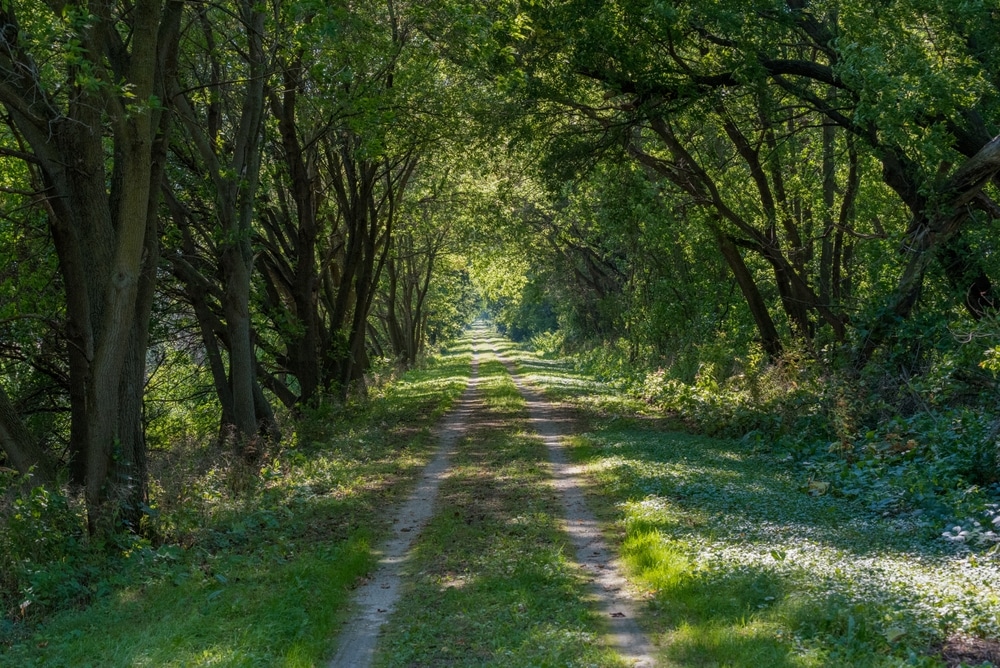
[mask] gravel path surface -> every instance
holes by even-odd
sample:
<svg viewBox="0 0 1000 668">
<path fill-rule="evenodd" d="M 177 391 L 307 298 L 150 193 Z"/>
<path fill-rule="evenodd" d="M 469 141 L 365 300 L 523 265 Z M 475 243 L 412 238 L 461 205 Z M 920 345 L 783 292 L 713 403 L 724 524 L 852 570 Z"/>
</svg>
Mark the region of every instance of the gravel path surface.
<svg viewBox="0 0 1000 668">
<path fill-rule="evenodd" d="M 507 368 L 528 406 L 531 424 L 546 444 L 553 473 L 553 484 L 561 499 L 564 511 L 565 528 L 574 546 L 577 561 L 590 577 L 592 593 L 601 612 L 606 617 L 609 633 L 608 642 L 625 659 L 637 667 L 648 668 L 656 665 L 654 647 L 636 623 L 637 614 L 636 607 L 627 582 L 621 573 L 621 565 L 603 538 L 600 525 L 586 504 L 583 488 L 581 467 L 571 463 L 561 442 L 572 426 L 566 414 L 519 378 L 512 363 L 498 356 Z"/>
</svg>

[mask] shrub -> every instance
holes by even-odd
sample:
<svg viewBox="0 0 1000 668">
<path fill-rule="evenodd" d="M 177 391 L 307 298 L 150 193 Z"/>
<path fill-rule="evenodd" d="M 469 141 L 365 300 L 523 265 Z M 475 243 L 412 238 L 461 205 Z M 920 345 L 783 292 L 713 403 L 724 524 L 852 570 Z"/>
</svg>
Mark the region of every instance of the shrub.
<svg viewBox="0 0 1000 668">
<path fill-rule="evenodd" d="M 694 431 L 712 436 L 742 439 L 752 447 L 785 450 L 803 478 L 821 482 L 830 493 L 856 498 L 881 514 L 898 516 L 911 526 L 934 536 L 957 525 L 967 534 L 994 521 L 987 511 L 1000 501 L 1000 421 L 994 414 L 996 383 L 976 367 L 996 375 L 1000 357 L 993 348 L 976 351 L 970 346 L 929 350 L 917 356 L 897 352 L 870 365 L 859 375 L 829 353 L 826 361 L 804 349 L 789 349 L 776 364 L 766 364 L 761 351 L 752 349 L 743 356 L 733 355 L 726 344 L 715 341 L 698 346 L 696 354 L 685 357 L 680 368 L 667 366 L 648 371 L 638 370 L 626 341 L 619 339 L 577 356 L 585 370 L 616 388 L 634 394 L 656 410 L 672 413 Z M 911 365 L 899 366 L 904 357 Z"/>
<path fill-rule="evenodd" d="M 4 602 L 9 616 L 21 617 L 37 607 L 52 608 L 75 604 L 90 596 L 89 586 L 94 573 L 90 550 L 85 537 L 82 508 L 59 490 L 41 486 L 26 489 L 21 476 L 9 475 L 3 482 L 6 490 L 0 525 L 0 565 Z M 17 604 L 12 611 L 11 603 Z"/>
<path fill-rule="evenodd" d="M 562 352 L 565 344 L 565 334 L 560 330 L 554 330 L 540 333 L 535 335 L 531 339 L 531 347 L 546 357 L 554 356 Z"/>
</svg>

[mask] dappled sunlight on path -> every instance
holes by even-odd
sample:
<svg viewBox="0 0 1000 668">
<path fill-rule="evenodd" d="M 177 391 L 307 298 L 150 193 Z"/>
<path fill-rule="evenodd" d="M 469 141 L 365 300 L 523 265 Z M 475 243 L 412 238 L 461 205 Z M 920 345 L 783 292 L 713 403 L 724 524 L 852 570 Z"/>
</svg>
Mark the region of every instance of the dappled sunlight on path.
<svg viewBox="0 0 1000 668">
<path fill-rule="evenodd" d="M 768 656 L 762 665 L 893 665 L 895 648 L 905 640 L 931 657 L 940 651 L 939 638 L 955 639 L 955 628 L 970 637 L 995 638 L 1000 630 L 1000 577 L 995 556 L 974 554 L 920 532 L 888 513 L 880 514 L 841 496 L 813 492 L 784 451 L 673 431 L 623 412 L 619 418 L 594 420 L 576 444 L 590 478 L 597 480 L 605 496 L 616 501 L 612 511 L 628 534 L 623 549 L 643 585 L 652 593 L 648 618 L 663 642 L 665 656 L 683 666 L 706 657 L 744 657 L 731 665 L 755 665 L 747 656 Z M 825 652 L 846 653 L 831 664 Z M 558 383 L 552 393 L 565 397 Z"/>
<path fill-rule="evenodd" d="M 352 617 L 339 634 L 336 653 L 328 666 L 366 666 L 372 664 L 383 627 L 400 603 L 404 583 L 403 574 L 415 557 L 417 538 L 435 515 L 439 490 L 445 480 L 454 480 L 454 460 L 459 442 L 474 429 L 504 429 L 503 413 L 485 409 L 484 398 L 488 386 L 482 384 L 479 369 L 480 357 L 475 349 L 491 348 L 510 371 L 510 366 L 496 350 L 500 347 L 480 326 L 473 330 L 472 376 L 465 391 L 440 426 L 438 451 L 425 469 L 414 491 L 402 507 L 391 510 L 392 536 L 378 551 L 378 568 L 355 590 Z M 575 553 L 575 559 L 588 583 L 586 598 L 603 617 L 607 632 L 604 645 L 617 652 L 630 666 L 645 667 L 654 666 L 653 647 L 636 623 L 637 614 L 628 583 L 621 575 L 616 555 L 611 552 L 602 536 L 602 526 L 586 506 L 581 468 L 568 462 L 560 440 L 573 432 L 574 424 L 569 415 L 556 409 L 511 372 L 511 376 L 527 405 L 531 429 L 540 436 L 549 454 L 551 482 L 563 520 L 563 527 Z M 525 485 L 521 476 L 499 470 L 491 479 L 501 494 L 503 485 Z M 447 580 L 447 588 L 466 588 L 474 581 L 472 574 L 465 572 Z M 478 494 L 465 504 L 477 508 L 479 513 L 489 515 L 492 509 L 484 505 L 490 496 Z M 512 565 L 523 557 L 516 551 L 509 558 Z M 462 505 L 453 489 L 451 501 Z M 562 626 L 549 629 L 554 633 L 563 633 Z M 531 515 L 523 520 L 532 523 L 538 519 Z"/>
<path fill-rule="evenodd" d="M 379 632 L 398 602 L 401 592 L 401 567 L 407 561 L 412 545 L 433 514 L 435 500 L 442 481 L 447 477 L 455 447 L 475 415 L 481 412 L 478 395 L 478 357 L 473 342 L 472 353 L 472 372 L 466 390 L 440 426 L 438 451 L 421 475 L 413 492 L 401 507 L 392 510 L 392 535 L 379 551 L 378 568 L 356 589 L 353 603 L 354 615 L 340 633 L 337 645 L 337 652 L 329 664 L 330 668 L 348 666 L 355 668 L 369 665 L 372 661 Z"/>
<path fill-rule="evenodd" d="M 570 463 L 561 440 L 572 433 L 573 421 L 568 415 L 543 398 L 540 393 L 520 379 L 511 362 L 494 349 L 495 354 L 504 363 L 527 404 L 531 424 L 541 437 L 548 450 L 552 468 L 553 485 L 560 497 L 564 507 L 565 529 L 574 547 L 576 560 L 588 576 L 597 605 L 605 618 L 609 631 L 609 644 L 634 666 L 644 667 L 656 665 L 653 646 L 637 624 L 637 610 L 629 584 L 623 576 L 620 562 L 602 536 L 602 527 L 588 507 L 584 496 L 583 467 Z"/>
</svg>

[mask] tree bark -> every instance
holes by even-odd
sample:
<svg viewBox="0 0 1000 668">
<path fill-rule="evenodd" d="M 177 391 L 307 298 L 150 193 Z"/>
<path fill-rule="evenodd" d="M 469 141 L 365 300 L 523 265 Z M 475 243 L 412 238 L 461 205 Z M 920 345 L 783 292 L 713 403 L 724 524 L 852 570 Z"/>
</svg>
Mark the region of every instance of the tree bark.
<svg viewBox="0 0 1000 668">
<path fill-rule="evenodd" d="M 33 45 L 19 30 L 10 4 L 0 11 L 5 38 L 0 49 L 0 101 L 34 153 L 46 189 L 53 238 L 65 284 L 70 352 L 72 417 L 73 477 L 83 473 L 90 531 L 111 532 L 132 504 L 133 490 L 145 485 L 122 484 L 116 472 L 126 467 L 140 477 L 144 475 L 144 442 L 131 436 L 141 432 L 141 388 L 132 381 L 143 376 L 148 313 L 144 274 L 152 281 L 156 226 L 151 218 L 159 190 L 157 164 L 162 161 L 163 144 L 155 141 L 162 113 L 153 100 L 165 98 L 162 82 L 166 71 L 174 64 L 182 3 L 174 0 L 139 0 L 124 10 L 107 5 L 93 6 L 90 23 L 77 29 L 82 59 L 102 81 L 94 87 L 74 87 L 62 109 L 46 88 L 33 59 L 39 49 L 51 50 L 51 44 Z M 123 31 L 143 38 L 124 43 Z M 130 97 L 124 98 L 115 91 L 127 84 Z M 75 81 L 77 65 L 71 63 L 69 81 Z"/>
<path fill-rule="evenodd" d="M 783 349 L 779 335 L 765 303 L 735 243 L 718 229 L 713 226 L 713 231 L 721 252 L 734 276 L 748 306 L 758 330 L 762 347 L 769 361 L 774 362 L 779 358 Z"/>
<path fill-rule="evenodd" d="M 908 255 L 908 261 L 894 291 L 880 315 L 871 325 L 855 355 L 854 364 L 857 369 L 867 364 L 875 350 L 895 332 L 897 323 L 908 318 L 919 297 L 925 273 L 936 252 L 943 248 L 956 237 L 968 215 L 966 207 L 979 195 L 985 185 L 1000 173 L 1000 136 L 997 136 L 964 163 L 937 192 L 935 211 L 927 205 L 917 208 L 903 250 Z M 993 307 L 992 289 L 988 279 L 978 268 L 970 269 L 969 264 L 976 258 L 970 257 L 950 264 L 950 273 L 958 285 L 969 285 L 963 301 L 973 317 L 982 317 L 982 312 Z M 969 276 L 974 277 L 970 286 L 967 282 Z M 946 270 L 949 265 L 946 255 Z"/>
<path fill-rule="evenodd" d="M 221 288 L 217 292 L 224 324 L 229 366 L 223 390 L 217 343 L 206 338 L 223 334 L 206 326 L 207 304 L 202 296 L 191 294 L 199 288 L 189 285 L 188 289 L 206 341 L 222 411 L 220 431 L 246 460 L 255 461 L 259 454 L 258 435 L 278 433 L 272 411 L 258 384 L 256 357 L 250 317 L 250 298 L 253 254 L 251 240 L 263 145 L 262 127 L 264 111 L 267 58 L 264 50 L 265 16 L 261 7 L 245 0 L 236 5 L 239 29 L 246 40 L 241 85 L 237 96 L 228 102 L 239 118 L 231 128 L 223 128 L 220 105 L 231 83 L 227 81 L 229 70 L 214 47 L 216 32 L 226 31 L 228 26 L 214 25 L 205 9 L 199 15 L 207 51 L 205 55 L 211 74 L 209 85 L 215 96 L 200 110 L 186 95 L 179 80 L 171 81 L 171 87 L 178 114 L 197 152 L 200 163 L 197 167 L 205 170 L 210 178 L 212 213 L 211 219 L 202 219 L 175 201 L 170 204 L 175 218 L 182 218 L 183 228 L 198 227 L 205 238 L 212 238 L 218 226 L 222 239 L 217 248 L 217 257 L 211 258 L 221 273 Z M 200 278 L 178 266 L 181 279 L 196 284 Z M 231 136 L 231 145 L 221 141 L 219 133 L 227 129 Z M 194 250 L 194 245 L 186 241 L 188 250 Z"/>
</svg>

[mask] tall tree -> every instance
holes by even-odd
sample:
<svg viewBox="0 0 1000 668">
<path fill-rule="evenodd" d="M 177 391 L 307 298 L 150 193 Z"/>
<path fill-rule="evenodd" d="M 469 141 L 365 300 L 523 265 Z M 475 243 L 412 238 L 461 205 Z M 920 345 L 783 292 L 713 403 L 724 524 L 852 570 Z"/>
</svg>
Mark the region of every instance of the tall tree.
<svg viewBox="0 0 1000 668">
<path fill-rule="evenodd" d="M 422 37 L 413 30 L 407 4 L 390 1 L 353 4 L 350 8 L 330 7 L 297 20 L 298 39 L 280 56 L 281 84 L 270 91 L 268 98 L 274 121 L 274 160 L 269 163 L 271 192 L 264 210 L 260 232 L 265 308 L 277 340 L 270 353 L 278 373 L 269 374 L 265 381 L 277 394 L 294 402 L 309 402 L 324 392 L 344 396 L 366 368 L 368 323 L 381 274 L 386 264 L 397 213 L 428 137 L 412 120 L 426 105 L 427 92 L 433 90 L 435 69 Z M 297 392 L 279 378 L 288 373 L 296 378 Z M 311 93 L 318 88 L 330 93 L 320 102 Z"/>
<path fill-rule="evenodd" d="M 222 432 L 245 458 L 252 460 L 261 452 L 255 441 L 259 435 L 278 435 L 273 412 L 259 385 L 251 321 L 252 238 L 264 140 L 265 93 L 271 60 L 268 50 L 274 49 L 262 4 L 237 0 L 229 5 L 198 7 L 196 29 L 190 30 L 184 43 L 187 68 L 170 82 L 170 95 L 186 141 L 174 144 L 177 167 L 189 173 L 164 189 L 172 216 L 180 230 L 181 248 L 168 256 L 175 274 L 183 283 L 202 332 L 222 409 Z M 228 369 L 223 362 L 219 346 L 226 348 Z"/>
<path fill-rule="evenodd" d="M 111 531 L 119 518 L 136 527 L 146 499 L 146 459 L 141 408 L 149 318 L 159 254 L 157 212 L 170 116 L 164 111 L 165 82 L 175 65 L 182 3 L 174 0 L 139 0 L 134 3 L 5 2 L 0 9 L 0 100 L 31 153 L 30 160 L 48 207 L 52 237 L 65 287 L 72 412 L 71 443 L 74 480 L 85 485 L 90 531 Z"/>
<path fill-rule="evenodd" d="M 873 5 L 782 0 L 759 3 L 643 2 L 590 3 L 583 0 L 552 5 L 438 4 L 438 11 L 449 18 L 437 29 L 458 59 L 497 83 L 531 113 L 564 119 L 565 132 L 589 139 L 591 158 L 622 142 L 660 163 L 663 174 L 697 204 L 715 209 L 724 234 L 739 248 L 756 254 L 770 265 L 787 322 L 801 335 L 810 336 L 815 318 L 843 339 L 847 320 L 833 300 L 832 280 L 837 235 L 851 234 L 860 167 L 877 160 L 882 180 L 908 214 L 893 216 L 895 234 L 906 237 L 899 248 L 905 260 L 897 270 L 896 288 L 868 324 L 856 355 L 859 365 L 912 313 L 929 266 L 936 260 L 971 317 L 979 318 L 993 306 L 993 287 L 966 231 L 975 209 L 990 217 L 999 210 L 983 189 L 998 173 L 998 145 L 987 123 L 1000 104 L 994 49 L 984 47 L 996 24 L 985 2 L 958 6 L 900 2 L 890 12 Z M 826 220 L 834 240 L 825 252 L 811 253 L 815 220 Z M 794 159 L 780 159 L 788 146 L 799 146 L 818 168 L 798 169 Z M 456 46 L 469 30 L 480 30 L 476 48 Z M 822 167 L 821 147 L 826 126 L 827 168 Z M 802 176 L 812 180 L 812 193 L 800 191 Z M 851 235 L 856 242 L 886 235 Z"/>
</svg>

